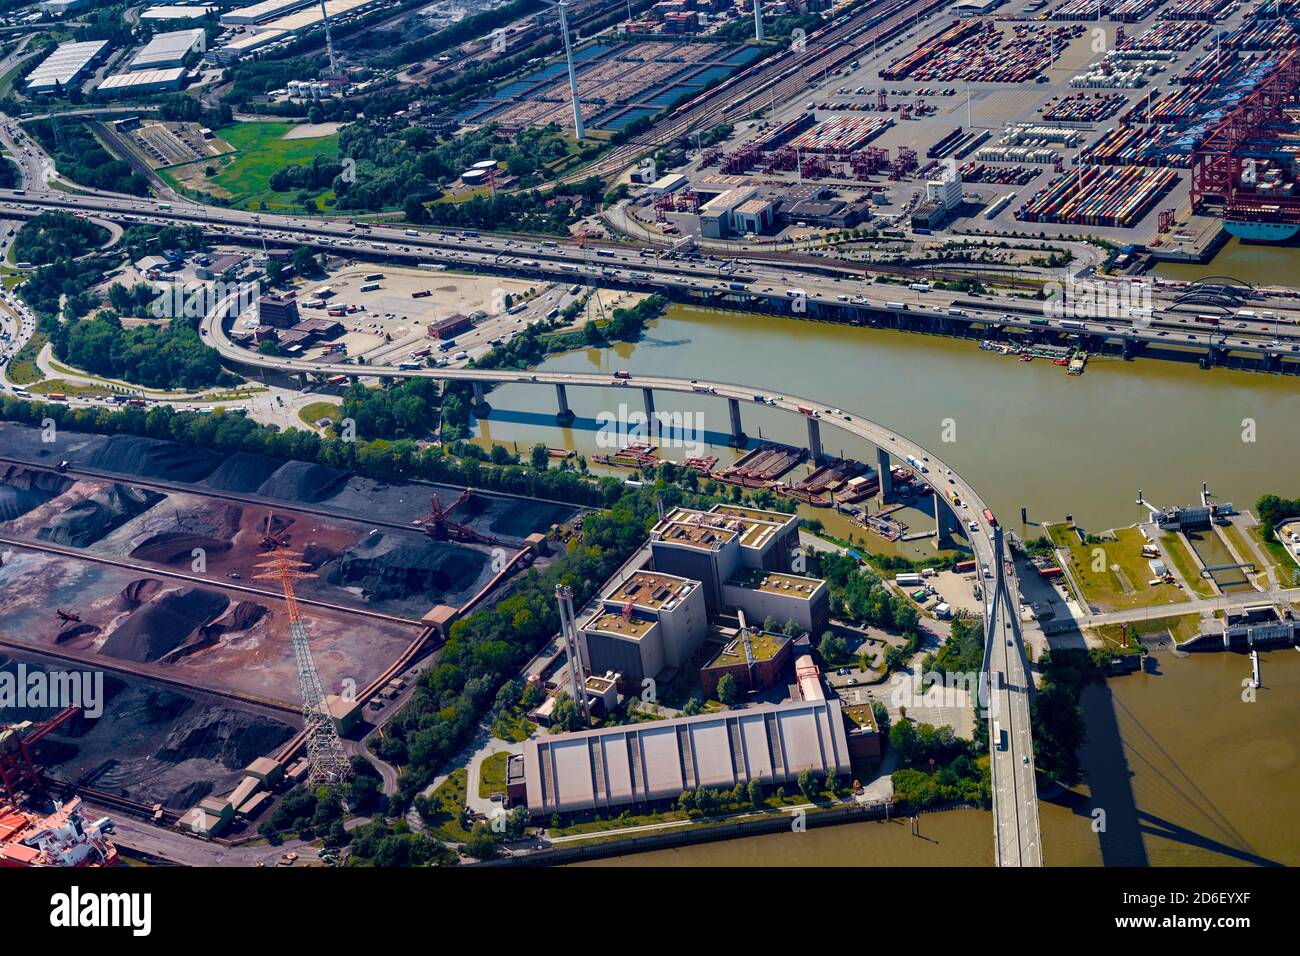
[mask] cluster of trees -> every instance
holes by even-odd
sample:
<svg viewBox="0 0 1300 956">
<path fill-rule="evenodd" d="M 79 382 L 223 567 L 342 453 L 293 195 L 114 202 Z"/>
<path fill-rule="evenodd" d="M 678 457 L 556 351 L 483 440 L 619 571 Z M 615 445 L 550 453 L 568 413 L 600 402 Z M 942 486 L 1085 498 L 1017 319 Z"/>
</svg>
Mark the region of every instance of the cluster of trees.
<svg viewBox="0 0 1300 956">
<path fill-rule="evenodd" d="M 320 190 L 329 187 L 343 171 L 343 162 L 323 155 L 316 155 L 309 166 L 291 163 L 275 171 L 269 178 L 269 188 L 275 191 L 288 191 L 302 189 Z"/>
<path fill-rule="evenodd" d="M 157 299 L 159 291 L 147 283 L 137 283 L 128 288 L 120 283 L 113 283 L 108 289 L 108 301 L 113 310 L 120 315 L 135 316 L 142 316 L 146 314 Z"/>
<path fill-rule="evenodd" d="M 84 122 L 66 118 L 58 122 L 57 130 L 50 120 L 36 120 L 26 126 L 53 158 L 59 171 L 73 181 L 93 188 L 142 196 L 149 195 L 148 181 L 144 176 L 133 171 L 128 163 L 114 158 L 101 144 Z"/>
<path fill-rule="evenodd" d="M 1300 499 L 1287 499 L 1271 494 L 1266 494 L 1257 499 L 1255 510 L 1261 524 L 1261 532 L 1265 538 L 1271 538 L 1280 522 L 1287 518 L 1294 517 L 1300 514 Z"/>
<path fill-rule="evenodd" d="M 991 781 L 987 760 L 982 758 L 986 749 L 978 743 L 958 738 L 950 727 L 936 727 L 903 719 L 889 729 L 889 742 L 904 765 L 891 775 L 895 802 L 907 811 L 961 803 L 991 807 Z"/>
<path fill-rule="evenodd" d="M 459 203 L 443 202 L 427 206 L 427 221 L 440 226 L 533 232 L 555 235 L 568 235 L 570 225 L 581 217 L 599 209 L 604 196 L 603 184 L 599 178 L 591 177 L 565 189 L 564 195 L 544 194 L 534 191 L 478 196 Z"/>
<path fill-rule="evenodd" d="M 880 577 L 845 554 L 828 553 L 820 556 L 820 570 L 827 583 L 834 612 L 858 623 L 867 624 L 908 634 L 916 633 L 919 616 L 917 610 L 887 587 Z"/>
<path fill-rule="evenodd" d="M 40 267 L 19 287 L 21 297 L 38 316 L 38 324 L 43 332 L 50 332 L 57 322 L 57 317 L 60 313 L 73 318 L 86 314 L 100 304 L 101 300 L 92 288 L 102 277 L 109 262 L 99 258 L 72 259 L 60 258 L 45 266 Z"/>
<path fill-rule="evenodd" d="M 442 402 L 438 384 L 433 379 L 407 379 L 389 388 L 369 388 L 356 383 L 347 389 L 343 396 L 342 417 L 355 420 L 358 434 L 368 438 L 423 438 L 436 428 Z"/>
<path fill-rule="evenodd" d="M 274 843 L 294 833 L 304 840 L 323 838 L 327 845 L 338 846 L 347 843 L 347 836 L 343 826 L 344 807 L 339 794 L 325 787 L 313 789 L 302 786 L 293 789 L 280 800 L 273 811 L 259 826 L 259 832 Z"/>
<path fill-rule="evenodd" d="M 927 655 L 921 671 L 943 674 L 964 674 L 980 672 L 983 662 L 984 637 L 982 620 L 960 617 L 953 620 L 948 638 L 936 654 Z"/>
<path fill-rule="evenodd" d="M 599 347 L 615 341 L 637 341 L 647 323 L 662 314 L 668 303 L 664 296 L 655 293 L 632 307 L 615 309 L 609 321 L 602 326 L 594 322 L 588 322 L 580 333 L 547 336 L 542 325 L 531 325 L 515 338 L 496 347 L 473 364 L 478 368 L 499 369 L 526 369 L 539 363 L 546 355 L 586 347 Z M 576 303 L 570 303 L 559 318 L 559 322 L 571 322 L 581 307 Z"/>
<path fill-rule="evenodd" d="M 137 224 L 126 227 L 118 246 L 126 252 L 132 262 L 148 255 L 157 254 L 166 249 L 179 249 L 185 251 L 196 251 L 208 248 L 207 240 L 201 228 L 193 225 L 177 226 L 158 226 L 146 224 Z"/>
<path fill-rule="evenodd" d="M 530 571 L 507 598 L 456 623 L 436 665 L 421 673 L 414 697 L 388 725 L 387 733 L 373 745 L 381 758 L 407 768 L 401 779 L 401 796 L 407 801 L 469 740 L 504 685 L 560 625 L 554 599 L 555 586 L 562 583 L 573 588 L 576 602 L 583 603 L 643 541 L 656 514 L 653 495 L 643 488 L 623 495 L 610 509 L 585 518 L 581 543 L 540 571 Z"/>
<path fill-rule="evenodd" d="M 46 265 L 60 258 L 76 258 L 102 245 L 110 238 L 108 231 L 90 220 L 59 211 L 43 213 L 25 223 L 19 230 L 14 242 L 14 258 L 20 262 L 27 262 L 37 265 Z"/>
<path fill-rule="evenodd" d="M 789 42 L 796 29 L 802 29 L 806 36 L 823 25 L 823 17 L 818 13 L 781 15 L 764 24 L 764 36 L 767 41 L 783 45 Z M 754 25 L 745 17 L 741 17 L 724 25 L 713 35 L 717 38 L 737 42 L 746 42 L 754 37 Z"/>
<path fill-rule="evenodd" d="M 236 384 L 238 379 L 222 369 L 216 352 L 203 343 L 197 331 L 197 320 L 178 316 L 162 326 L 144 325 L 124 329 L 118 315 L 105 309 L 89 320 L 59 323 L 48 331 L 56 358 L 76 368 L 102 376 L 124 380 L 150 388 L 167 389 L 176 388 L 199 389 L 218 384 Z"/>
<path fill-rule="evenodd" d="M 211 129 L 216 129 L 234 123 L 234 109 L 227 103 L 223 102 L 213 107 L 206 106 L 197 98 L 179 94 L 175 94 L 162 99 L 158 105 L 160 118 L 170 122 L 197 122 Z"/>
<path fill-rule="evenodd" d="M 1031 701 L 1031 716 L 1034 739 L 1036 770 L 1066 786 L 1073 786 L 1082 776 L 1077 752 L 1086 739 L 1083 713 L 1079 704 L 1083 688 L 1088 682 L 1105 679 L 1098 662 L 1088 651 L 1057 649 L 1046 652 L 1039 662 L 1044 677 L 1038 692 Z"/>
<path fill-rule="evenodd" d="M 349 866 L 389 867 L 446 866 L 457 864 L 459 858 L 456 852 L 437 840 L 424 834 L 411 831 L 404 818 L 390 822 L 376 815 L 369 823 L 351 832 Z"/>
<path fill-rule="evenodd" d="M 6 157 L 0 157 L 0 188 L 9 189 L 18 188 L 21 184 L 21 178 L 18 168 L 14 162 Z"/>
</svg>

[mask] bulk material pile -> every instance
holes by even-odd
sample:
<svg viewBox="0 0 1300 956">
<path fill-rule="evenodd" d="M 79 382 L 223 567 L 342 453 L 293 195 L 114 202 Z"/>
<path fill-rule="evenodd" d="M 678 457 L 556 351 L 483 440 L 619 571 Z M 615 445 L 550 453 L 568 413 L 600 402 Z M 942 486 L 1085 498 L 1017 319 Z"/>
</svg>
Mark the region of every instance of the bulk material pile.
<svg viewBox="0 0 1300 956">
<path fill-rule="evenodd" d="M 1086 167 L 1063 175 L 1038 192 L 1017 211 L 1016 217 L 1022 221 L 1103 227 L 1130 227 L 1139 222 L 1177 181 L 1177 175 L 1170 169 L 1157 169 L 1098 167 Z"/>
</svg>

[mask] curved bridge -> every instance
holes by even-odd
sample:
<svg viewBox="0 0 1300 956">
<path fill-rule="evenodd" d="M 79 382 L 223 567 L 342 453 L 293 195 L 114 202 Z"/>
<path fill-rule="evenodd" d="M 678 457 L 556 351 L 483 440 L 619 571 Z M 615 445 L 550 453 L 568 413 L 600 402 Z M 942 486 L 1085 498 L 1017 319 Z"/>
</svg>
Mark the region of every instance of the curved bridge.
<svg viewBox="0 0 1300 956">
<path fill-rule="evenodd" d="M 993 580 L 984 579 L 985 652 L 981 684 L 986 680 L 997 864 L 1001 866 L 1042 866 L 1042 856 L 1029 704 L 1033 685 L 1020 631 L 1018 589 L 1013 565 L 1003 547 L 1002 532 L 973 486 L 935 455 L 900 433 L 855 414 L 846 414 L 813 399 L 785 396 L 768 405 L 806 419 L 810 452 L 820 454 L 820 425 L 829 425 L 868 442 L 878 450 L 882 487 L 886 487 L 890 456 L 923 460 L 928 471 L 919 477 L 933 486 L 937 519 L 951 508 L 947 492 L 954 491 L 967 502 L 976 527 L 968 533 L 979 565 L 990 570 Z M 754 401 L 758 386 L 658 376 L 623 379 L 602 373 L 427 368 L 409 369 L 320 362 L 260 355 L 234 345 L 224 327 L 229 299 L 203 318 L 206 341 L 232 364 L 289 373 L 384 378 L 425 378 L 472 383 L 477 401 L 482 401 L 485 387 L 498 384 L 523 384 L 554 388 L 561 420 L 570 418 L 566 390 L 571 387 L 622 388 L 641 391 L 648 416 L 654 417 L 654 393 L 689 393 L 728 401 L 733 434 L 741 436 L 741 404 Z"/>
</svg>

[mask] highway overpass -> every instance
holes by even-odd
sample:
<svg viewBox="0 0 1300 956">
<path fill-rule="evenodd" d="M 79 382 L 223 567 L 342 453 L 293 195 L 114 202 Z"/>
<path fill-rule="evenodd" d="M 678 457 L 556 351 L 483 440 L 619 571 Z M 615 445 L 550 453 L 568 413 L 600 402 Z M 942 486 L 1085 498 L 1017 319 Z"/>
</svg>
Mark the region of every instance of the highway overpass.
<svg viewBox="0 0 1300 956">
<path fill-rule="evenodd" d="M 984 597 L 986 647 L 983 674 L 989 688 L 986 715 L 989 722 L 997 861 L 1000 866 L 1040 866 L 1042 862 L 1029 702 L 1034 690 L 1020 629 L 1018 593 L 1014 569 L 992 513 L 969 482 L 922 446 L 881 424 L 806 397 L 766 395 L 764 386 L 657 376 L 614 377 L 608 374 L 425 367 L 413 369 L 333 363 L 261 355 L 231 343 L 225 328 L 228 310 L 224 303 L 203 319 L 204 338 L 231 364 L 308 375 L 390 378 L 425 378 L 472 383 L 480 403 L 488 386 L 511 383 L 553 388 L 557 397 L 557 416 L 568 412 L 567 389 L 583 387 L 636 389 L 642 393 L 648 415 L 654 416 L 656 393 L 706 395 L 727 402 L 734 437 L 743 436 L 742 408 L 763 393 L 765 407 L 774 407 L 805 419 L 811 454 L 821 455 L 821 426 L 835 427 L 876 447 L 884 490 L 892 458 L 922 462 L 920 479 L 933 488 L 938 532 L 943 528 L 942 509 L 950 509 L 956 522 L 966 528 L 980 570 L 989 569 L 981 580 Z M 954 492 L 968 507 L 958 511 L 949 498 Z"/>
<path fill-rule="evenodd" d="M 629 246 L 487 235 L 422 232 L 411 229 L 245 212 L 190 203 L 160 203 L 150 199 L 23 190 L 0 190 L 0 216 L 29 217 L 54 208 L 121 222 L 195 224 L 222 241 L 261 245 L 268 242 L 309 245 L 337 255 L 439 266 L 554 281 L 582 283 L 663 293 L 677 300 L 722 307 L 774 311 L 796 316 L 962 335 L 1030 334 L 1095 350 L 1110 346 L 1129 358 L 1145 350 L 1200 359 L 1214 365 L 1230 356 L 1245 357 L 1273 371 L 1300 372 L 1300 304 L 1295 299 L 1268 301 L 1252 318 L 1225 314 L 1217 326 L 1197 321 L 1205 307 L 1178 303 L 1181 289 L 1156 290 L 1151 315 L 1124 314 L 1124 309 L 1103 317 L 1075 317 L 1051 304 L 1030 299 L 911 288 L 933 279 L 960 277 L 927 268 L 899 266 L 854 266 L 841 261 L 754 251 L 732 260 L 659 258 L 660 249 L 643 252 Z M 867 271 L 892 273 L 909 283 L 863 281 Z"/>
</svg>

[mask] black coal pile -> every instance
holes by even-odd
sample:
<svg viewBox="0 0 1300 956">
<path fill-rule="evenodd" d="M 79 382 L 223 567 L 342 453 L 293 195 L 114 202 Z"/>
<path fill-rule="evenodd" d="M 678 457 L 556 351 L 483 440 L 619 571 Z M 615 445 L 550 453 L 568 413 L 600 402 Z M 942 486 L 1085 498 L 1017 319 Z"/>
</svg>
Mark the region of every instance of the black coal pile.
<svg viewBox="0 0 1300 956">
<path fill-rule="evenodd" d="M 197 482 L 213 472 L 221 463 L 224 456 L 215 451 L 152 439 L 121 435 L 111 437 L 89 457 L 88 466 L 95 469 L 179 482 Z"/>
<path fill-rule="evenodd" d="M 121 484 L 113 484 L 67 509 L 37 533 L 38 540 L 75 547 L 87 547 L 150 508 L 165 497 L 158 493 Z"/>
<path fill-rule="evenodd" d="M 292 730 L 287 725 L 254 715 L 217 707 L 209 707 L 178 720 L 171 729 L 157 755 L 158 760 L 175 763 L 196 759 L 204 759 L 216 762 L 229 769 L 244 768 L 255 759 L 276 749 L 292 736 Z"/>
<path fill-rule="evenodd" d="M 0 474 L 0 521 L 8 521 L 27 513 L 63 493 L 74 484 L 72 479 L 54 472 L 29 469 L 15 465 L 8 465 Z"/>
<path fill-rule="evenodd" d="M 284 464 L 283 460 L 252 453 L 239 452 L 229 456 L 202 482 L 214 490 L 241 493 L 254 493 Z"/>
<path fill-rule="evenodd" d="M 300 502 L 318 502 L 336 493 L 347 480 L 347 475 L 336 470 L 307 462 L 290 461 L 283 464 L 258 490 L 258 494 L 267 497 Z"/>
<path fill-rule="evenodd" d="M 164 586 L 162 581 L 154 578 L 141 578 L 131 582 L 122 589 L 114 600 L 113 607 L 115 611 L 126 611 L 135 609 L 152 599 Z"/>
<path fill-rule="evenodd" d="M 190 563 L 194 549 L 201 549 L 209 556 L 221 554 L 231 549 L 231 542 L 239 526 L 242 509 L 234 505 L 224 505 L 216 508 L 188 514 L 182 520 L 178 515 L 175 528 L 157 532 L 138 543 L 131 553 L 130 557 L 167 564 Z"/>
<path fill-rule="evenodd" d="M 116 658 L 139 662 L 154 662 L 191 641 L 200 629 L 224 613 L 230 600 L 220 592 L 196 587 L 188 587 L 166 593 L 136 610 L 109 635 L 102 648 L 103 653 Z"/>
<path fill-rule="evenodd" d="M 337 585 L 360 588 L 374 601 L 400 600 L 417 596 L 436 601 L 444 594 L 460 592 L 469 587 L 479 575 L 488 559 L 480 553 L 468 548 L 422 538 L 376 533 L 346 551 L 328 576 L 329 582 Z"/>
</svg>

